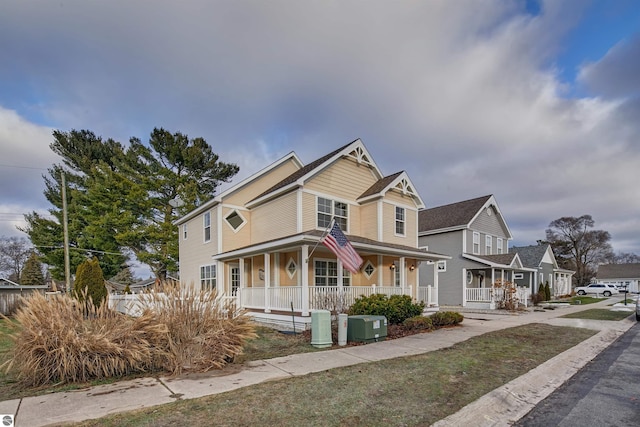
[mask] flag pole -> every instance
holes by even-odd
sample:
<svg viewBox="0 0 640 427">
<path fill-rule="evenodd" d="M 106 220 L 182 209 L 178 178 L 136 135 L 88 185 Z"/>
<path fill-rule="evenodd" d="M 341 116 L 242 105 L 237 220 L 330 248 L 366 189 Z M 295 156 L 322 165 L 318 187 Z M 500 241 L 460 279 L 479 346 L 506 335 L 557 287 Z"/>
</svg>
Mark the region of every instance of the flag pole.
<svg viewBox="0 0 640 427">
<path fill-rule="evenodd" d="M 325 229 L 323 233 L 318 241 L 312 249 L 305 261 L 307 263 L 308 263 L 311 256 L 314 252 L 324 237 L 327 235 L 328 231 L 332 226 L 335 220 L 335 217 L 332 217 L 329 224 Z"/>
</svg>

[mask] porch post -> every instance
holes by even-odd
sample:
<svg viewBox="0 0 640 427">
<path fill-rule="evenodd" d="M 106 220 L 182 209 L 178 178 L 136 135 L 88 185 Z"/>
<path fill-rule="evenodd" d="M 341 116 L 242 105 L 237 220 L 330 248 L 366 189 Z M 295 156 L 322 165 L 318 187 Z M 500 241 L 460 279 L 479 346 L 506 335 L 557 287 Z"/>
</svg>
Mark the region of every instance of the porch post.
<svg viewBox="0 0 640 427">
<path fill-rule="evenodd" d="M 404 295 L 406 286 L 406 282 L 405 261 L 405 257 L 400 257 L 399 260 L 400 277 L 400 281 L 402 292 L 403 296 Z"/>
<path fill-rule="evenodd" d="M 302 245 L 301 250 L 301 258 L 303 261 L 301 264 L 301 287 L 302 285 L 301 294 L 301 315 L 308 317 L 309 315 L 309 245 Z"/>
<path fill-rule="evenodd" d="M 438 287 L 439 275 L 437 272 L 437 265 L 438 264 L 434 263 L 434 277 L 432 293 L 432 300 L 429 301 L 430 304 L 433 304 L 437 306 L 439 305 L 439 292 Z M 464 278 L 463 283 L 466 283 L 466 273 L 463 268 L 463 276 Z M 463 303 L 465 298 L 467 297 L 463 297 Z M 466 295 L 466 290 L 464 292 Z"/>
<path fill-rule="evenodd" d="M 270 254 L 265 252 L 264 257 L 264 308 L 265 306 L 264 313 L 271 313 L 270 306 Z"/>
<path fill-rule="evenodd" d="M 245 286 L 245 275 L 244 258 L 241 257 L 239 260 L 239 286 L 237 290 L 236 300 L 237 300 L 236 306 L 239 308 L 242 308 L 242 300 L 241 298 L 243 290 Z"/>
<path fill-rule="evenodd" d="M 274 255 L 274 287 L 279 287 L 280 285 L 280 267 L 279 269 L 280 263 L 280 253 L 276 252 Z"/>
<path fill-rule="evenodd" d="M 462 281 L 463 285 L 462 290 L 463 290 L 462 301 L 462 305 L 464 308 L 467 304 L 467 292 L 466 294 L 467 286 L 467 278 L 466 280 L 468 270 L 464 267 L 462 270 Z M 434 274 L 434 280 L 436 276 L 437 278 L 437 274 L 438 273 Z M 434 267 L 434 272 L 436 269 L 434 265 Z"/>
</svg>

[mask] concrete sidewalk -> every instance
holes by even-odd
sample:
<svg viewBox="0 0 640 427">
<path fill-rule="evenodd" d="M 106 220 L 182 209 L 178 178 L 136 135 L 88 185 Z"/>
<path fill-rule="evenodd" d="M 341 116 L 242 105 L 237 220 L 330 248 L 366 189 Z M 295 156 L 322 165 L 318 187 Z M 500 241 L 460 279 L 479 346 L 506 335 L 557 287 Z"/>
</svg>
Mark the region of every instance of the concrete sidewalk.
<svg viewBox="0 0 640 427">
<path fill-rule="evenodd" d="M 170 378 L 143 378 L 68 392 L 55 393 L 0 402 L 0 414 L 14 414 L 16 427 L 28 426 L 32 427 L 58 425 L 102 417 L 111 414 L 173 402 L 179 399 L 190 399 L 221 393 L 267 381 L 299 376 L 334 368 L 424 353 L 447 347 L 485 333 L 529 323 L 548 323 L 553 325 L 581 327 L 598 330 L 598 334 L 515 380 L 493 391 L 454 414 L 437 423 L 438 426 L 479 425 L 507 425 L 520 418 L 631 327 L 636 322 L 629 319 L 621 321 L 586 321 L 578 319 L 559 319 L 562 315 L 591 308 L 606 308 L 613 300 L 608 300 L 596 304 L 569 307 L 543 312 L 535 311 L 514 315 L 463 312 L 465 319 L 461 327 L 440 330 L 377 343 L 288 356 L 248 363 L 245 368 L 230 374 L 228 370 Z"/>
</svg>

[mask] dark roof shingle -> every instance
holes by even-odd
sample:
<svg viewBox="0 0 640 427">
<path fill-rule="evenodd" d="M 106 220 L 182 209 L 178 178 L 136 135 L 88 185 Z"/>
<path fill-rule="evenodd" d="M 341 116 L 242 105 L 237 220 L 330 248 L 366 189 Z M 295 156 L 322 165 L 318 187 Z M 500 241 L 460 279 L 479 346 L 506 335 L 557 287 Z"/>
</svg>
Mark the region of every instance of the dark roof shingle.
<svg viewBox="0 0 640 427">
<path fill-rule="evenodd" d="M 473 218 L 487 201 L 493 196 L 488 195 L 473 199 L 433 208 L 422 210 L 419 213 L 419 232 L 436 230 L 459 226 L 464 226 L 470 223 Z"/>
<path fill-rule="evenodd" d="M 524 267 L 531 268 L 538 268 L 546 252 L 549 245 L 543 245 L 534 245 L 519 247 L 513 247 L 509 248 L 509 253 L 517 253 Z"/>
<path fill-rule="evenodd" d="M 629 263 L 625 264 L 606 264 L 598 266 L 597 278 L 600 279 L 636 279 L 640 278 L 640 263 Z"/>
</svg>

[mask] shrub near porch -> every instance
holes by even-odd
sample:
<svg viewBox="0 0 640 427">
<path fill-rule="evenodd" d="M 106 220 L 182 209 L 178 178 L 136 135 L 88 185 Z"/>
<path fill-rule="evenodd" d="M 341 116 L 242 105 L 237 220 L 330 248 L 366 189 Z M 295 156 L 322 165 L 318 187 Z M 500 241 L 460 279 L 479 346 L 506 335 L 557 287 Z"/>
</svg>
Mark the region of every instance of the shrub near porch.
<svg viewBox="0 0 640 427">
<path fill-rule="evenodd" d="M 421 315 L 425 306 L 424 302 L 414 303 L 409 295 L 393 295 L 389 297 L 383 294 L 372 294 L 374 295 L 361 297 L 357 298 L 349 310 L 349 315 L 378 315 L 385 316 L 391 325 L 400 324 L 409 318 Z"/>
</svg>

